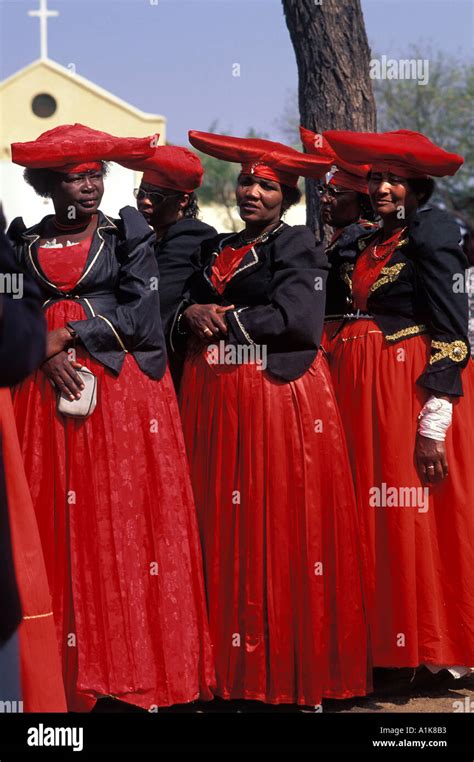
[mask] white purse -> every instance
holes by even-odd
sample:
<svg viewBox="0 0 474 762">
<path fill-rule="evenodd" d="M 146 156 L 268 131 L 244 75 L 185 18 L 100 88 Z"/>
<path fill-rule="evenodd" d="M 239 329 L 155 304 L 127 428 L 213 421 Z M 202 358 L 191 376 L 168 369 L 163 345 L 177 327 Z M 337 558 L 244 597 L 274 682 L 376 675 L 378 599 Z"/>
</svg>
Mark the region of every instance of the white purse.
<svg viewBox="0 0 474 762">
<path fill-rule="evenodd" d="M 71 400 L 62 392 L 58 394 L 57 406 L 58 412 L 65 416 L 83 418 L 90 416 L 93 412 L 97 403 L 97 378 L 85 365 L 76 370 L 84 384 L 84 388 L 82 389 L 80 398 Z"/>
</svg>

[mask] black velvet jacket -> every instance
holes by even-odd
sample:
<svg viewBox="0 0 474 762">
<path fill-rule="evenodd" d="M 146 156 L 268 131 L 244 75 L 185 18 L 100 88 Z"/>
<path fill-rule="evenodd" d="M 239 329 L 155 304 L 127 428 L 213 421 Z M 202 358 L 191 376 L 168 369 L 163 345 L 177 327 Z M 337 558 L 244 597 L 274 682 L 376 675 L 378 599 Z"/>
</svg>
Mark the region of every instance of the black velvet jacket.
<svg viewBox="0 0 474 762">
<path fill-rule="evenodd" d="M 177 308 L 181 301 L 184 285 L 194 270 L 191 258 L 205 240 L 217 237 L 217 231 L 211 226 L 197 219 L 183 218 L 170 226 L 163 238 L 156 244 L 155 251 L 158 263 L 160 280 L 159 290 L 161 315 L 165 336 L 168 335 Z"/>
<path fill-rule="evenodd" d="M 414 335 L 428 334 L 431 340 L 431 355 L 424 372 L 416 382 L 433 393 L 462 396 L 461 370 L 469 363 L 470 352 L 468 338 L 468 303 L 466 283 L 467 260 L 459 244 L 460 238 L 459 227 L 446 212 L 430 206 L 425 206 L 414 214 L 407 223 L 407 231 L 371 288 L 367 302 L 367 310 L 372 316 L 388 342 L 393 343 Z M 353 269 L 358 257 L 367 245 L 373 233 L 352 231 L 348 227 L 347 236 L 341 237 L 327 252 L 331 267 L 331 285 L 326 311 L 327 317 L 353 312 L 351 294 Z"/>
<path fill-rule="evenodd" d="M 101 212 L 82 276 L 70 293 L 65 294 L 45 277 L 38 260 L 36 243 L 40 237 L 43 221 L 29 229 L 25 228 L 20 217 L 13 221 L 9 234 L 15 246 L 19 262 L 33 277 L 40 286 L 44 308 L 63 298 L 77 299 L 87 313 L 87 319 L 69 322 L 91 356 L 115 373 L 119 374 L 126 352 L 132 353 L 141 370 L 153 379 L 160 379 L 166 370 L 166 350 L 161 322 L 158 289 L 159 273 L 154 251 L 155 236 L 141 214 L 133 207 L 125 207 L 119 213 L 120 219 L 112 220 Z"/>
<path fill-rule="evenodd" d="M 351 281 L 350 277 L 353 267 L 357 250 L 355 246 L 355 241 L 362 236 L 374 232 L 379 228 L 375 224 L 359 221 L 345 227 L 335 242 L 326 249 L 330 269 L 327 281 L 326 296 L 326 317 L 333 315 L 341 315 L 352 311 Z M 341 278 L 348 288 L 341 287 Z"/>
<path fill-rule="evenodd" d="M 234 304 L 236 309 L 225 313 L 229 331 L 225 342 L 235 345 L 265 345 L 267 349 L 267 371 L 280 380 L 291 381 L 303 375 L 310 367 L 318 350 L 323 326 L 327 261 L 322 245 L 317 246 L 312 232 L 305 226 L 289 226 L 283 222 L 264 243 L 259 243 L 247 253 L 221 296 L 215 289 L 210 279 L 211 268 L 223 247 L 228 243 L 238 246 L 236 236 L 226 234 L 204 243 L 196 259 L 197 272 L 190 278 L 184 299 L 177 312 L 172 330 L 172 341 L 174 348 L 183 337 L 178 333 L 178 318 L 190 303 L 229 305 Z"/>
</svg>

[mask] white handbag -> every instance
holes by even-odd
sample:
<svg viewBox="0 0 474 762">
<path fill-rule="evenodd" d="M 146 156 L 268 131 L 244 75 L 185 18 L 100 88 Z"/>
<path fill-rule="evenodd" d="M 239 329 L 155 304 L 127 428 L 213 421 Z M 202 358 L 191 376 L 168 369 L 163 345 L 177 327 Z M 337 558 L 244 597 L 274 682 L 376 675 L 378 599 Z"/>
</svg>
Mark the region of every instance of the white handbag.
<svg viewBox="0 0 474 762">
<path fill-rule="evenodd" d="M 97 403 L 97 378 L 85 365 L 76 370 L 84 384 L 84 388 L 82 389 L 80 398 L 71 400 L 62 392 L 58 394 L 57 408 L 59 413 L 66 416 L 84 418 L 90 416 L 93 412 Z"/>
</svg>

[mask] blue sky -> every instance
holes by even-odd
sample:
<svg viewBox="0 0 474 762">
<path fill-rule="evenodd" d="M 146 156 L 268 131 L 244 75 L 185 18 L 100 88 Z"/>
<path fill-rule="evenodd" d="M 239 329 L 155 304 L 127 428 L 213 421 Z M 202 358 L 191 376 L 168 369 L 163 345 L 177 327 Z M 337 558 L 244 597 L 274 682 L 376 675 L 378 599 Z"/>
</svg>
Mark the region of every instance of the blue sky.
<svg viewBox="0 0 474 762">
<path fill-rule="evenodd" d="M 64 65 L 75 63 L 77 72 L 144 111 L 166 115 L 168 122 L 168 140 L 186 144 L 187 129 L 206 129 L 217 119 L 221 130 L 244 135 L 250 126 L 274 139 L 281 139 L 276 121 L 283 111 L 288 95 L 298 87 L 296 63 L 280 0 L 157 0 L 113 0 L 48 0 L 48 8 L 60 11 L 60 16 L 49 21 L 49 57 Z M 469 0 L 361 0 L 372 54 L 404 57 L 411 42 L 463 59 L 473 58 L 473 3 Z M 39 23 L 26 12 L 39 6 L 37 0 L 0 0 L 0 79 L 4 78 L 39 57 Z M 234 64 L 240 64 L 240 77 L 232 75 Z"/>
</svg>

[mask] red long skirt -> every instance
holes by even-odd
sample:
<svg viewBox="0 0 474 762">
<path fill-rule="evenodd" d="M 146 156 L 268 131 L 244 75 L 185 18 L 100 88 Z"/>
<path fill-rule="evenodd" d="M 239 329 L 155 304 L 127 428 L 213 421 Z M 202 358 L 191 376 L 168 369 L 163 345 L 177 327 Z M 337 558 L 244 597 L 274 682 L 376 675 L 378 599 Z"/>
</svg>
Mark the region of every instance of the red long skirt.
<svg viewBox="0 0 474 762">
<path fill-rule="evenodd" d="M 274 381 L 255 364 L 209 366 L 203 352 L 187 356 L 181 388 L 180 403 L 202 541 L 210 623 L 217 673 L 217 695 L 227 699 L 253 699 L 271 703 L 319 704 L 322 697 L 343 698 L 367 693 L 367 634 L 362 593 L 358 535 L 353 489 L 347 453 L 325 358 L 319 354 L 307 374 L 292 383 Z"/>
<path fill-rule="evenodd" d="M 69 708 L 73 710 L 91 709 L 97 698 L 111 696 L 147 709 L 212 697 L 213 663 L 207 620 L 198 529 L 175 392 L 168 370 L 161 382 L 153 381 L 141 372 L 132 356 L 127 354 L 118 378 L 78 347 L 78 360 L 89 367 L 98 377 L 98 404 L 88 419 L 76 420 L 57 414 L 55 393 L 41 370 L 21 384 L 15 393 L 14 405 L 22 451 L 45 556 Z M 51 306 L 46 313 L 50 331 L 85 316 L 78 303 L 65 300 Z"/>
<path fill-rule="evenodd" d="M 429 359 L 429 339 L 419 335 L 389 346 L 374 321 L 363 319 L 348 323 L 334 339 L 335 324 L 327 324 L 325 334 L 334 386 L 345 429 L 354 476 L 363 539 L 364 573 L 374 667 L 413 667 L 423 664 L 454 666 L 474 665 L 474 588 L 472 577 L 474 566 L 474 470 L 472 464 L 474 448 L 474 365 L 472 360 L 463 373 L 464 396 L 454 403 L 452 425 L 448 431 L 446 442 L 449 476 L 439 484 L 430 486 L 421 481 L 415 466 L 414 451 L 418 415 L 428 396 L 428 392 L 415 383 Z"/>
<path fill-rule="evenodd" d="M 25 474 L 18 439 L 9 389 L 0 389 L 0 431 L 5 472 L 14 560 L 16 576 L 22 607 L 22 621 L 19 629 L 21 673 L 21 691 L 24 710 L 28 712 L 66 712 L 66 702 L 50 594 L 37 523 Z"/>
</svg>

